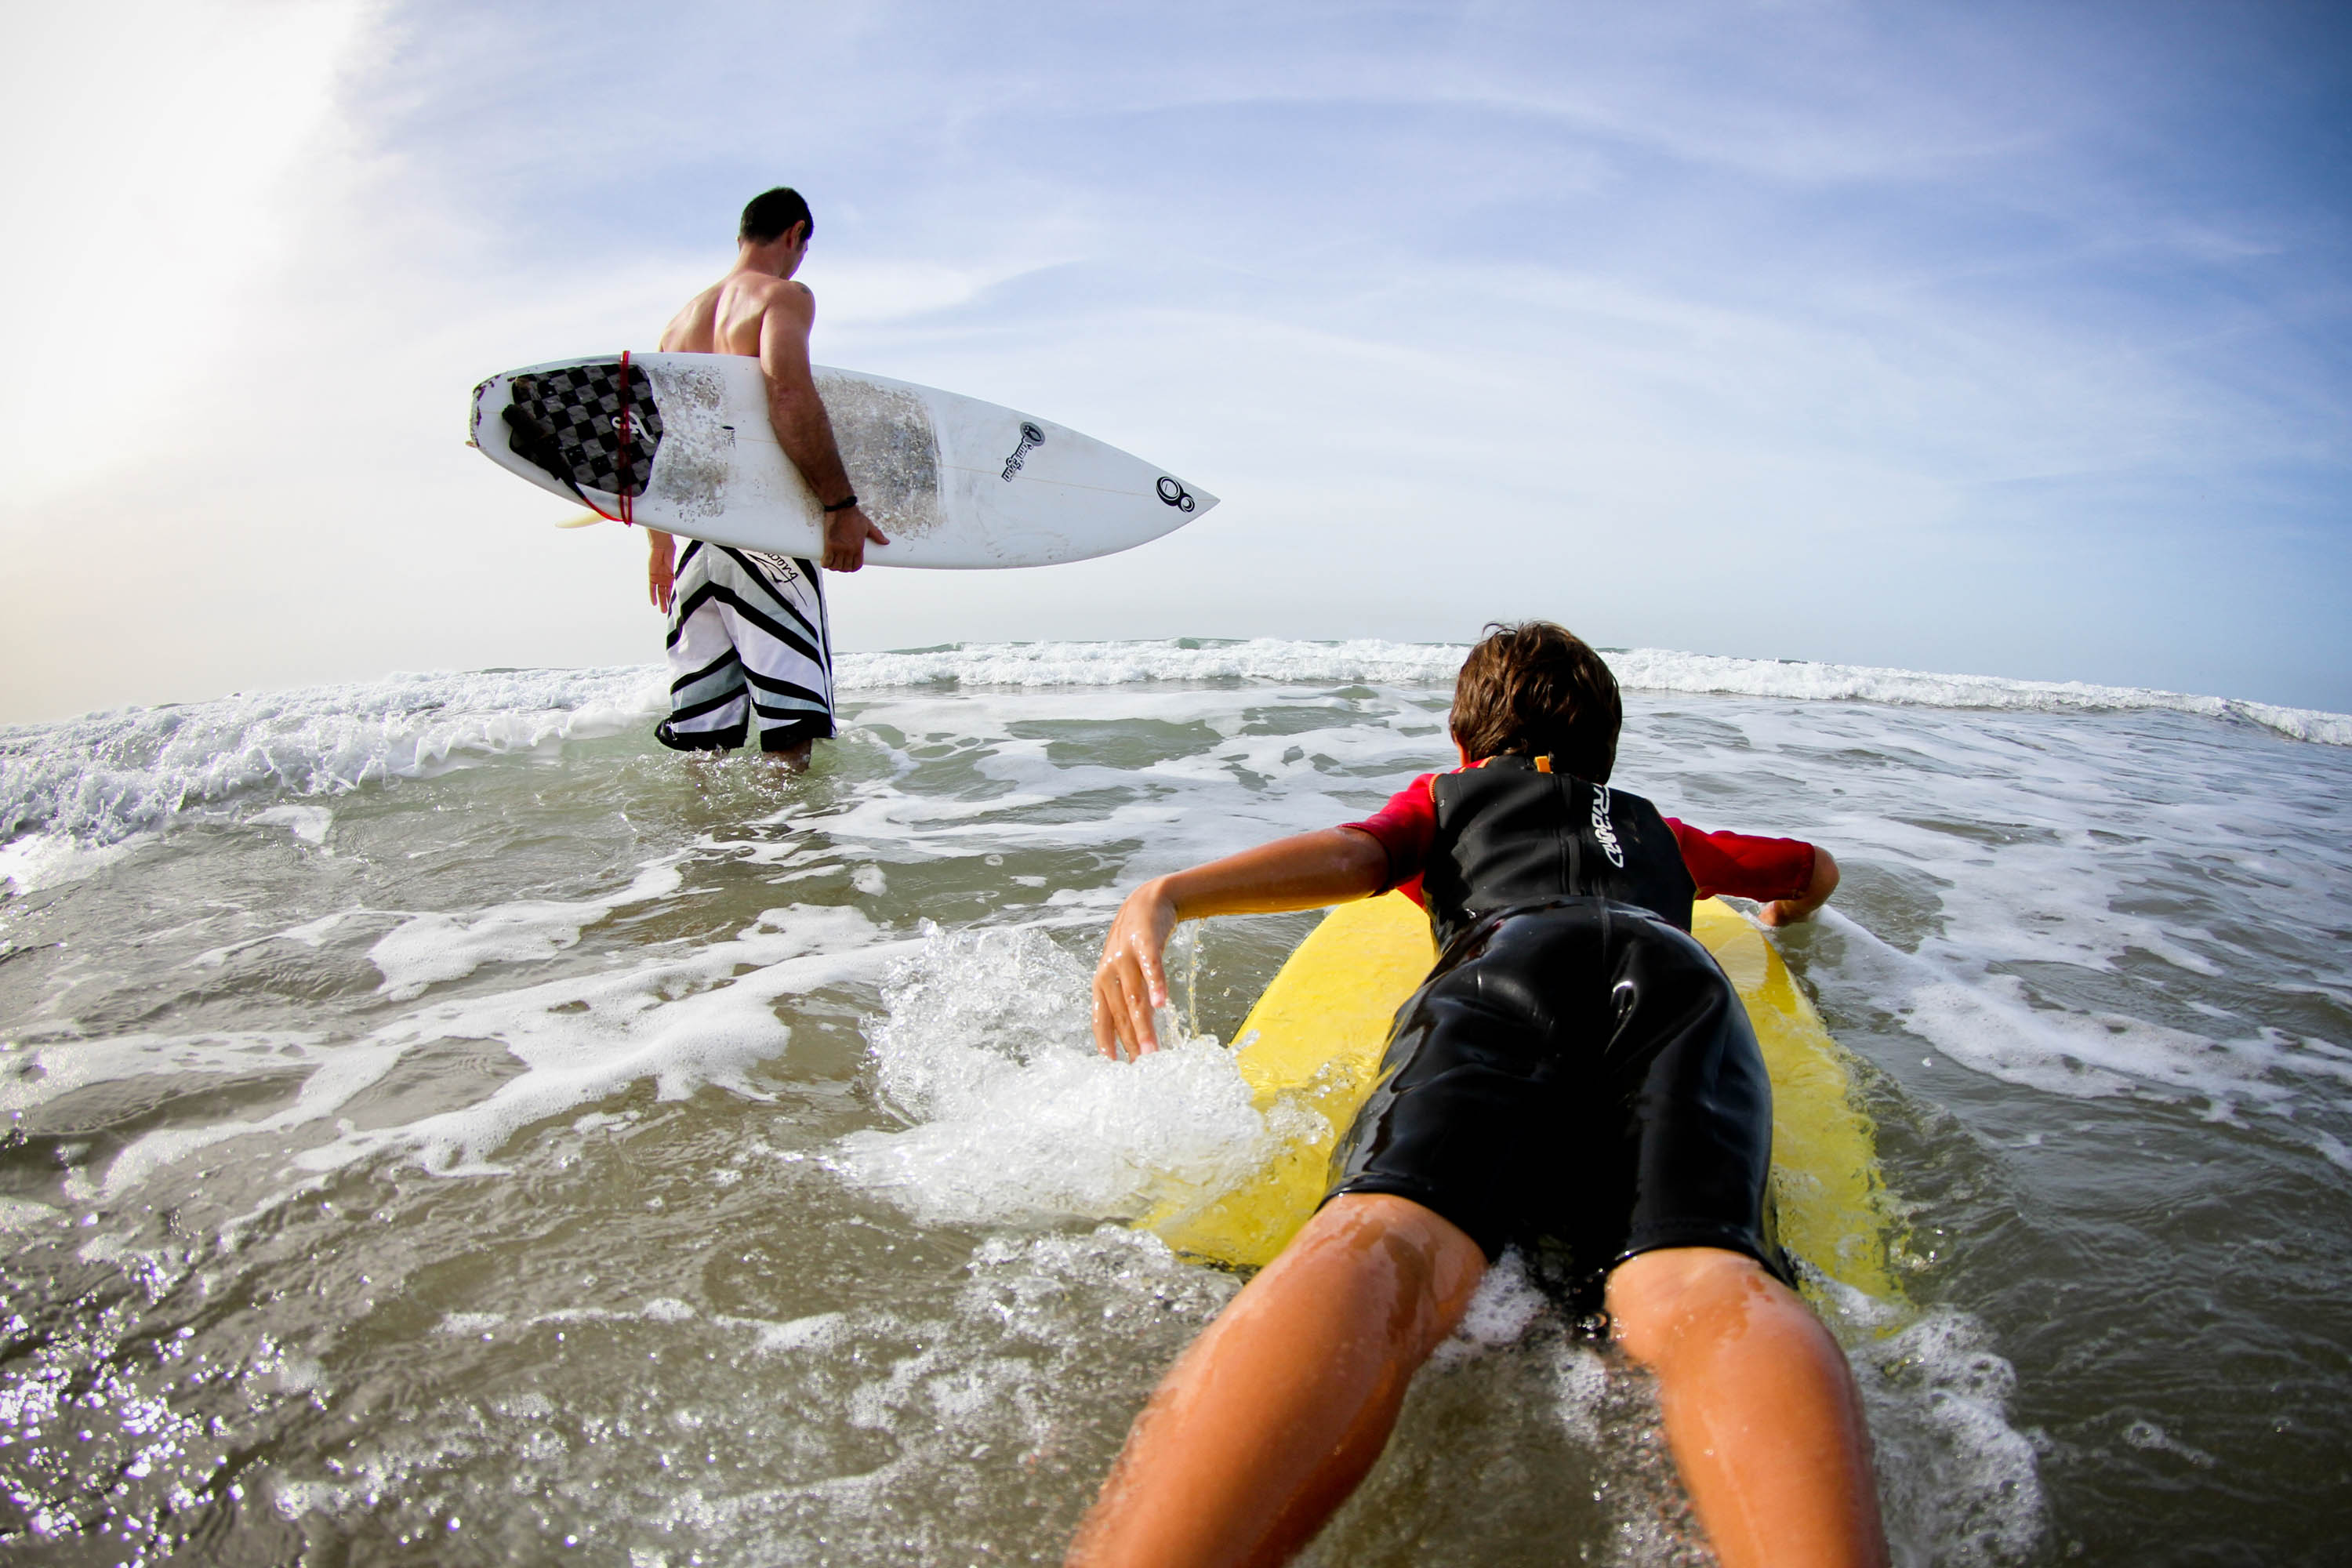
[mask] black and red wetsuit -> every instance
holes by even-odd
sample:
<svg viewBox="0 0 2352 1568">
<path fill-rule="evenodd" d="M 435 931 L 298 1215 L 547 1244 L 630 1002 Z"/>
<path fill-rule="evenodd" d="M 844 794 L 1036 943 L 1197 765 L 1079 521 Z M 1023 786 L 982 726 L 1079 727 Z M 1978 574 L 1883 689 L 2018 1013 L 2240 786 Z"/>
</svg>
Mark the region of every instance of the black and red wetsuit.
<svg viewBox="0 0 2352 1568">
<path fill-rule="evenodd" d="M 1765 902 L 1801 896 L 1810 888 L 1816 859 L 1814 846 L 1802 840 L 1699 830 L 1672 817 L 1664 817 L 1698 899 L 1725 895 Z M 1381 842 L 1388 854 L 1390 871 L 1383 891 L 1395 889 L 1427 908 L 1421 879 L 1438 822 L 1433 785 L 1441 775 L 1433 773 L 1417 777 L 1370 817 L 1344 825 L 1368 833 Z M 1686 911 L 1675 922 L 1687 928 L 1690 920 Z M 1611 791 L 1614 801 L 1627 798 L 1622 792 Z"/>
<path fill-rule="evenodd" d="M 1415 781 L 1370 818 L 1349 826 L 1375 837 L 1389 853 L 1389 880 L 1427 908 L 1441 953 L 1430 977 L 1398 1013 L 1378 1084 L 1334 1152 L 1331 1193 L 1388 1193 L 1423 1203 L 1462 1228 L 1493 1258 L 1511 1241 L 1565 1244 L 1579 1292 L 1593 1301 L 1608 1270 L 1628 1257 L 1661 1247 L 1707 1246 L 1748 1254 L 1786 1279 L 1769 1214 L 1770 1086 L 1742 1004 L 1710 954 L 1688 934 L 1693 899 L 1723 891 L 1764 900 L 1800 896 L 1811 885 L 1815 851 L 1801 841 L 1704 833 L 1662 816 L 1645 798 L 1549 770 L 1545 761 L 1508 755 Z"/>
</svg>

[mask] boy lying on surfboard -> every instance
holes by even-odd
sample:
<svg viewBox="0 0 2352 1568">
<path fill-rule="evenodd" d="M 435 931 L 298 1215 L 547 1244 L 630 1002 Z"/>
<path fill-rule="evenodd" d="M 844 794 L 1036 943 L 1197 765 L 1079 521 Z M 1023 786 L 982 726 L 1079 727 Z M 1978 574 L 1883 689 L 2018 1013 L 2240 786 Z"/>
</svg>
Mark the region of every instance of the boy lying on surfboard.
<svg viewBox="0 0 2352 1568">
<path fill-rule="evenodd" d="M 1086 1565 L 1280 1563 L 1304 1546 L 1378 1459 L 1416 1368 L 1455 1327 L 1487 1266 L 1514 1240 L 1563 1240 L 1605 1305 L 1613 1338 L 1657 1377 L 1668 1443 L 1702 1525 L 1727 1566 L 1883 1564 L 1885 1553 L 1858 1392 L 1840 1349 L 1792 1288 L 1769 1218 L 1770 1083 L 1734 987 L 1689 931 L 1694 897 L 1723 891 L 1759 899 L 1768 925 L 1807 918 L 1836 886 L 1834 860 L 1801 842 L 1696 833 L 1609 784 L 1622 716 L 1615 681 L 1597 653 L 1558 626 L 1495 626 L 1465 660 L 1449 721 L 1464 766 L 1417 780 L 1370 820 L 1278 841 L 1141 885 L 1115 918 L 1095 982 L 1095 1036 L 1107 1055 L 1156 1050 L 1151 1008 L 1167 1004 L 1164 944 L 1180 919 L 1323 907 L 1402 887 L 1428 910 L 1441 954 L 1430 977 L 1398 1013 L 1379 1083 L 1333 1153 L 1331 1192 L 1316 1215 L 1184 1353 L 1140 1414 L 1069 1554 Z"/>
</svg>

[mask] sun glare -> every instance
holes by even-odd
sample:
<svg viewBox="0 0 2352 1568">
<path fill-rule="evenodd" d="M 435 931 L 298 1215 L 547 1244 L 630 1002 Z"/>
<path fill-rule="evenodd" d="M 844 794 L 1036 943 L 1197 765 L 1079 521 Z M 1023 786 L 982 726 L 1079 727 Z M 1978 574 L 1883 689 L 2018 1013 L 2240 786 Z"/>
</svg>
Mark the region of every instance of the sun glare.
<svg viewBox="0 0 2352 1568">
<path fill-rule="evenodd" d="M 13 243 L 0 249 L 0 288 L 10 341 L 40 374 L 11 376 L 0 389 L 0 411 L 20 459 L 19 500 L 52 492 L 87 478 L 133 439 L 150 453 L 173 444 L 167 412 L 205 374 L 207 359 L 234 352 L 241 312 L 255 308 L 248 287 L 281 254 L 302 196 L 294 176 L 331 124 L 337 71 L 364 17 L 357 4 L 179 4 L 45 8 L 16 22 L 10 63 L 0 67 L 0 125 L 16 154 L 0 164 L 0 210 L 8 213 Z"/>
</svg>

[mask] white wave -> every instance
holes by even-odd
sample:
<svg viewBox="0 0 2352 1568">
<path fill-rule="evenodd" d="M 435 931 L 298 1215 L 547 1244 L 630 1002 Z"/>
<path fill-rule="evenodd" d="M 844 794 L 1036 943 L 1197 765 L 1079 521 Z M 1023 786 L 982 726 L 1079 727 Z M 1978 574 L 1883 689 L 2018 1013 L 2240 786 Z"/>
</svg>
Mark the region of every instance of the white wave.
<svg viewBox="0 0 2352 1568">
<path fill-rule="evenodd" d="M 1167 1048 L 1129 1064 L 1097 1056 L 1090 1039 L 1090 969 L 1034 927 L 930 934 L 919 954 L 895 971 L 884 989 L 887 1018 L 868 1026 L 880 1090 L 914 1124 L 900 1131 L 864 1131 L 843 1140 L 834 1163 L 853 1184 L 886 1194 L 927 1222 L 963 1224 L 1061 1218 L 1134 1218 L 1165 1197 L 1193 1198 L 1232 1188 L 1270 1157 L 1276 1142 L 1228 1054 L 1211 1037 L 1170 1042 L 1171 1016 L 1161 1024 Z"/>
<path fill-rule="evenodd" d="M 0 1197 L 0 1235 L 34 1231 L 68 1223 L 68 1216 L 60 1210 L 35 1201 L 10 1197 Z"/>
<path fill-rule="evenodd" d="M 665 710 L 664 672 L 651 667 L 416 674 L 156 709 L 125 708 L 55 723 L 0 728 L 0 876 L 21 892 L 89 869 L 79 854 L 242 795 L 331 795 L 390 778 L 425 778 L 500 755 L 547 754 L 570 742 L 649 726 Z M 1296 686 L 1444 687 L 1455 676 L 1463 645 L 1260 639 L 967 644 L 926 650 L 838 655 L 836 679 L 845 694 L 935 686 L 1073 688 L 1242 681 Z M 2352 715 L 2154 689 L 1717 656 L 1641 647 L 1607 653 L 1622 683 L 1631 690 L 2041 712 L 2165 710 L 2254 725 L 2289 738 L 2352 746 Z M 311 813 L 258 817 L 290 828 L 300 843 L 320 846 L 331 818 Z"/>
<path fill-rule="evenodd" d="M 1094 686 L 1234 679 L 1293 684 L 1449 684 L 1457 672 L 1467 645 L 1393 643 L 1375 638 L 1320 643 L 1269 638 L 1227 641 L 1188 638 L 1161 642 L 1054 642 L 955 645 L 934 649 L 839 656 L 836 675 L 844 690 L 949 683 L 1003 686 Z M 1815 701 L 1843 700 L 1939 708 L 2066 712 L 2168 710 L 2254 724 L 2294 739 L 2352 746 L 2352 715 L 2151 689 L 1916 671 L 1902 668 L 1740 658 L 1651 648 L 1603 650 L 1622 686 L 1633 690 L 1723 694 Z"/>
<path fill-rule="evenodd" d="M 296 842 L 314 847 L 323 847 L 333 820 L 333 812 L 324 807 L 310 805 L 288 805 L 276 807 L 257 814 L 250 820 L 257 824 L 282 826 L 287 826 Z"/>
<path fill-rule="evenodd" d="M 738 935 L 686 950 L 656 949 L 634 964 L 566 976 L 511 991 L 426 1005 L 355 1041 L 331 1044 L 316 1033 L 138 1035 L 37 1045 L 13 1054 L 0 1080 L 0 1112 L 29 1110 L 88 1085 L 163 1071 L 249 1078 L 263 1070 L 303 1075 L 290 1104 L 258 1120 L 161 1127 L 132 1141 L 96 1176 L 76 1170 L 65 1190 L 79 1202 L 113 1201 L 163 1169 L 230 1139 L 329 1122 L 339 1135 L 293 1156 L 296 1170 L 322 1173 L 379 1153 L 408 1159 L 439 1174 L 493 1172 L 496 1152 L 523 1127 L 597 1101 L 638 1080 L 652 1079 L 661 1099 L 682 1099 L 705 1084 L 764 1100 L 747 1077 L 753 1067 L 785 1051 L 792 1030 L 776 1016 L 776 999 L 866 975 L 908 944 L 877 940 L 875 926 L 856 910 L 794 905 L 769 910 Z M 521 1069 L 473 1101 L 392 1126 L 358 1130 L 341 1116 L 354 1097 L 387 1080 L 416 1051 L 451 1040 L 499 1044 Z M 666 872 L 655 866 L 638 886 Z"/>
<path fill-rule="evenodd" d="M 527 900 L 498 905 L 464 917 L 435 912 L 411 916 L 375 942 L 367 956 L 383 976 L 380 992 L 397 1002 L 415 998 L 433 984 L 464 978 L 486 963 L 525 963 L 543 960 L 577 942 L 582 930 L 604 920 L 617 908 L 667 897 L 678 889 L 683 879 L 675 857 L 646 867 L 629 887 L 602 899 L 573 901 Z M 321 922 L 278 935 L 299 941 Z"/>
<path fill-rule="evenodd" d="M 1742 658 L 1654 649 L 1611 650 L 1607 657 L 1622 684 L 1633 689 L 1739 695 L 1812 700 L 1848 700 L 1921 707 L 2065 712 L 2167 710 L 2254 724 L 2294 739 L 2335 745 L 2352 745 L 2352 715 L 2149 689 L 1920 672 L 1898 668 Z"/>
<path fill-rule="evenodd" d="M 66 833 L 31 833 L 0 847 L 0 884 L 18 895 L 62 882 L 80 879 L 127 853 L 130 846 L 118 842 L 85 846 Z"/>
<path fill-rule="evenodd" d="M 1108 686 L 1164 681 L 1247 680 L 1322 685 L 1365 683 L 1414 685 L 1450 682 L 1458 670 L 1465 649 L 1457 645 L 1394 643 L 1372 638 L 1326 643 L 1261 637 L 1242 641 L 1184 638 L 1167 641 L 1055 642 L 956 645 L 928 650 L 837 655 L 836 681 L 844 690 L 944 683 L 1013 686 Z"/>
<path fill-rule="evenodd" d="M 139 1034 L 31 1047 L 10 1054 L 0 1074 L 0 1112 L 17 1114 L 91 1085 L 133 1079 L 153 1074 L 209 1074 L 249 1078 L 267 1071 L 299 1072 L 314 1068 L 322 1058 L 320 1047 L 325 1037 L 318 1032 L 278 1031 L 206 1032 L 186 1036 Z"/>
<path fill-rule="evenodd" d="M 2031 1560 L 2048 1531 L 2047 1504 L 2033 1440 L 2010 1419 L 2018 1378 L 2012 1363 L 1996 1352 L 1992 1333 L 1981 1320 L 1946 1306 L 1918 1314 L 1816 1276 L 1824 1318 L 1843 1344 L 1864 1398 L 1880 1481 L 1890 1547 L 1899 1563 L 1944 1563 L 1982 1568 Z"/>
<path fill-rule="evenodd" d="M 392 777 L 427 777 L 491 756 L 544 752 L 564 742 L 617 733 L 658 713 L 666 696 L 658 670 L 644 668 L 394 675 L 377 681 L 313 687 L 154 709 L 127 707 L 55 723 L 0 728 L 0 837 L 37 831 L 65 836 L 81 845 L 111 844 L 186 810 L 258 790 L 299 795 L 331 795 Z M 298 833 L 311 825 L 309 819 L 288 819 Z M 24 886 L 14 865 L 6 873 Z"/>
<path fill-rule="evenodd" d="M 2348 1075 L 2321 1049 L 2272 1029 L 2236 1038 L 2215 1038 L 2118 1012 L 2059 1006 L 2035 995 L 2021 977 L 1990 971 L 1984 942 L 1930 943 L 1935 958 L 1903 952 L 1832 908 L 1816 918 L 1847 941 L 1836 974 L 1840 984 L 1855 984 L 1916 1037 L 1955 1064 L 2021 1087 L 2080 1099 L 2134 1094 L 2201 1100 L 2209 1120 L 2235 1121 L 2244 1111 L 2266 1112 L 2292 1121 L 2298 1107 L 2308 1103 L 2312 1080 L 2333 1086 Z"/>
</svg>

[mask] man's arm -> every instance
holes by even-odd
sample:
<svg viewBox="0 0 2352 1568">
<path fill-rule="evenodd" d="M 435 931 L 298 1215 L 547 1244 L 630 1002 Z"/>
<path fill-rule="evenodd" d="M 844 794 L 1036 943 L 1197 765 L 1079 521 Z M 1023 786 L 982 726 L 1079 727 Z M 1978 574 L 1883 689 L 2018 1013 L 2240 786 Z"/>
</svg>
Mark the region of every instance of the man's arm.
<svg viewBox="0 0 2352 1568">
<path fill-rule="evenodd" d="M 666 616 L 669 612 L 675 586 L 675 554 L 672 535 L 649 527 L 645 530 L 649 547 L 648 577 L 649 596 L 656 608 Z"/>
<path fill-rule="evenodd" d="M 1370 897 L 1387 884 L 1389 852 L 1371 834 L 1349 826 L 1295 836 L 1145 883 L 1127 897 L 1107 937 L 1094 984 L 1093 1025 L 1097 1048 L 1114 1058 L 1124 1043 L 1135 1057 L 1159 1049 L 1151 1013 L 1169 1001 L 1161 954 L 1177 921 L 1213 915 L 1305 910 Z"/>
<path fill-rule="evenodd" d="M 769 390 L 771 423 L 785 453 L 793 460 L 823 505 L 834 504 L 853 493 L 825 409 L 814 386 L 808 353 L 808 337 L 814 316 L 814 298 L 804 286 L 786 280 L 775 291 L 761 319 L 760 362 Z M 860 570 L 866 542 L 887 544 L 888 539 L 855 505 L 825 515 L 824 568 L 845 573 Z"/>
</svg>

